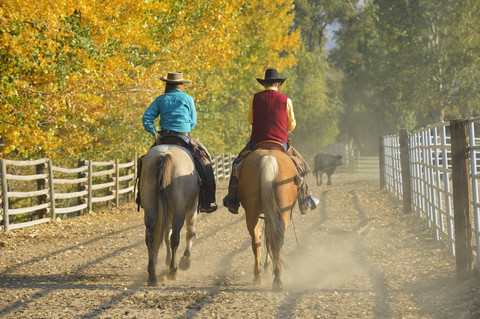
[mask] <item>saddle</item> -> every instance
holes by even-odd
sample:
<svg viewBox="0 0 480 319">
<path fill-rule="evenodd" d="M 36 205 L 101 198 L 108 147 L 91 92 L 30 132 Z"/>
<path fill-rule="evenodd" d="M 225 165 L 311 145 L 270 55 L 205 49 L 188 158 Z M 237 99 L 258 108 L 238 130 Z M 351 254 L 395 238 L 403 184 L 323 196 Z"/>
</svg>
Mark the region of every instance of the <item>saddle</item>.
<svg viewBox="0 0 480 319">
<path fill-rule="evenodd" d="M 304 163 L 293 150 L 291 146 L 287 151 L 283 144 L 277 141 L 273 140 L 266 140 L 257 143 L 253 148 L 253 150 L 261 149 L 273 150 L 277 150 L 282 152 L 286 154 L 291 158 L 294 163 L 298 175 L 303 181 L 303 177 L 308 173 L 307 169 Z M 241 165 L 245 157 L 249 155 L 253 151 L 251 150 L 246 150 L 241 152 L 238 158 L 234 161 L 233 168 L 235 176 L 238 178 L 237 174 L 238 174 Z"/>
<path fill-rule="evenodd" d="M 272 150 L 276 150 L 286 153 L 286 149 L 284 145 L 274 140 L 266 140 L 264 141 L 259 142 L 254 146 L 253 150 L 262 149 Z"/>
<path fill-rule="evenodd" d="M 175 145 L 183 147 L 189 149 L 190 147 L 190 141 L 188 137 L 183 135 L 177 135 L 172 134 L 170 135 L 165 135 L 161 136 L 160 140 L 160 144 L 164 144 Z"/>
<path fill-rule="evenodd" d="M 294 153 L 291 147 L 287 151 L 282 143 L 278 142 L 274 140 L 266 140 L 256 144 L 253 149 L 254 150 L 260 149 L 277 150 L 282 152 L 285 153 L 290 156 L 290 157 L 294 163 L 296 168 L 299 175 L 304 176 L 306 173 L 304 165 L 301 159 L 295 154 Z"/>
</svg>

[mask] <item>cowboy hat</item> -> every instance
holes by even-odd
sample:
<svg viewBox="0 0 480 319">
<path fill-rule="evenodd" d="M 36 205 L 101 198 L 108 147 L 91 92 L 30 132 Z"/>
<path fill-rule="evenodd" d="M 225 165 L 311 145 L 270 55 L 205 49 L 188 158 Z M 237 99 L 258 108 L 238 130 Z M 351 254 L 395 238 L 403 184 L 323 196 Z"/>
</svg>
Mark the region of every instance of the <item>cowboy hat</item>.
<svg viewBox="0 0 480 319">
<path fill-rule="evenodd" d="M 183 73 L 181 72 L 168 72 L 167 78 L 164 77 L 160 77 L 161 80 L 168 83 L 175 83 L 179 84 L 186 83 L 192 83 L 190 82 L 192 81 L 183 79 Z"/>
<path fill-rule="evenodd" d="M 282 85 L 286 78 L 280 78 L 277 70 L 275 69 L 267 69 L 265 72 L 265 77 L 266 78 L 262 79 L 257 78 L 257 81 L 261 84 L 263 85 L 265 83 L 273 83 L 280 82 Z"/>
</svg>

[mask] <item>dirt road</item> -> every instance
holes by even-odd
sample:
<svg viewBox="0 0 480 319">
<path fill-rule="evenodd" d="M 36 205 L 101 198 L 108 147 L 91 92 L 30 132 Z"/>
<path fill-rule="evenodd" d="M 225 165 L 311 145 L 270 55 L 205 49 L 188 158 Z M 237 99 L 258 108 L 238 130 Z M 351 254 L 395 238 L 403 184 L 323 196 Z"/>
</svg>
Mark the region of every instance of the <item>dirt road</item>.
<svg viewBox="0 0 480 319">
<path fill-rule="evenodd" d="M 180 272 L 177 281 L 166 281 L 153 288 L 146 285 L 147 252 L 144 242 L 143 215 L 131 205 L 0 235 L 0 318 L 480 318 L 480 287 L 478 278 L 461 284 L 456 283 L 455 258 L 450 256 L 444 243 L 437 243 L 417 216 L 403 214 L 400 201 L 380 189 L 375 177 L 335 174 L 332 186 L 315 187 L 313 179 L 309 180 L 313 192 L 321 201 L 320 207 L 306 215 L 300 215 L 296 209 L 287 232 L 284 252 L 289 267 L 284 270 L 284 289 L 281 293 L 271 292 L 272 276 L 265 272 L 261 287 L 253 287 L 253 256 L 243 214 L 232 215 L 223 207 L 213 214 L 201 214 L 197 224 L 197 236 L 192 253 L 192 267 L 186 272 Z M 222 199 L 226 191 L 226 182 L 219 184 L 218 199 Z M 159 256 L 163 262 L 165 254 L 163 247 Z M 182 234 L 181 253 L 186 243 Z"/>
</svg>

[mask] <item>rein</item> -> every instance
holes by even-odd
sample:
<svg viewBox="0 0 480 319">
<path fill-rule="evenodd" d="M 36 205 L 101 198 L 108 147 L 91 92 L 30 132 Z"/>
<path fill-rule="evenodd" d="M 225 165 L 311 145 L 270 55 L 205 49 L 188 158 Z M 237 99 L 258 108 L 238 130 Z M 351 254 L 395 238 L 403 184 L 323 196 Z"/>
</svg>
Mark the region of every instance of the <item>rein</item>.
<svg viewBox="0 0 480 319">
<path fill-rule="evenodd" d="M 292 210 L 290 217 L 292 224 L 292 225 L 294 232 L 297 245 L 298 247 L 299 245 L 299 244 L 297 235 L 295 226 L 293 218 L 293 207 Z"/>
</svg>

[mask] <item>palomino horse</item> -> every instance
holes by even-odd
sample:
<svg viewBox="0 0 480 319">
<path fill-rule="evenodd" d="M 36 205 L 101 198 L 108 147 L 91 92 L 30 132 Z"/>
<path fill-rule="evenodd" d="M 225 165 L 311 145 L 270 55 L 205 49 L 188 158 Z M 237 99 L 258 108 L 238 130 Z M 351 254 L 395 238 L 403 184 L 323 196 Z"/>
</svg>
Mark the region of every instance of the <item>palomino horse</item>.
<svg viewBox="0 0 480 319">
<path fill-rule="evenodd" d="M 254 270 L 254 283 L 259 284 L 261 280 L 260 252 L 261 248 L 261 229 L 259 221 L 260 215 L 264 213 L 265 235 L 264 233 L 267 252 L 266 256 L 270 255 L 273 265 L 274 278 L 273 285 L 273 290 L 282 290 L 281 274 L 282 267 L 285 263 L 282 254 L 285 232 L 288 225 L 288 219 L 297 198 L 298 181 L 296 177 L 296 168 L 291 158 L 282 151 L 270 149 L 259 149 L 252 152 L 244 159 L 239 172 L 239 195 L 241 204 L 245 210 L 247 227 L 252 239 L 252 247 L 255 259 Z"/>
<path fill-rule="evenodd" d="M 186 238 L 187 242 L 186 249 L 180 261 L 179 266 L 181 270 L 187 270 L 190 265 L 190 251 L 195 235 L 195 227 L 197 216 L 197 205 L 200 186 L 200 180 L 195 168 L 193 160 L 189 152 L 180 146 L 172 145 L 159 145 L 150 149 L 147 154 L 143 157 L 140 182 L 140 188 L 141 202 L 144 209 L 144 217 L 146 229 L 146 242 L 149 257 L 148 268 L 148 284 L 152 286 L 158 285 L 157 277 L 155 271 L 159 248 L 164 240 L 167 247 L 167 256 L 165 261 L 169 269 L 169 278 L 175 279 L 177 274 L 177 264 L 176 253 L 180 240 L 180 232 L 186 220 L 187 228 Z"/>
</svg>

